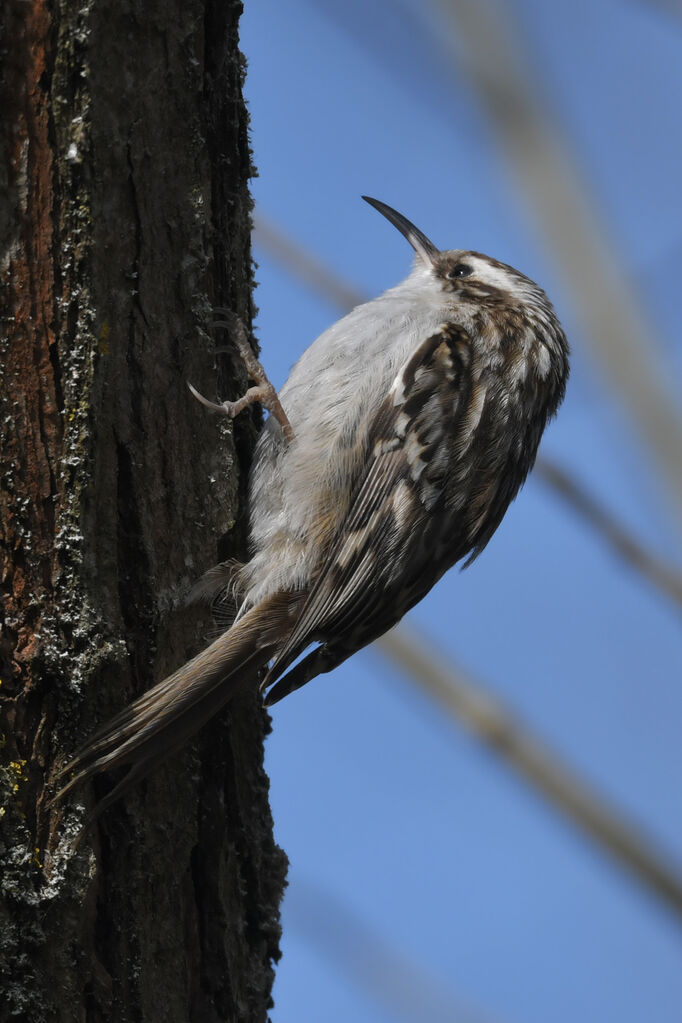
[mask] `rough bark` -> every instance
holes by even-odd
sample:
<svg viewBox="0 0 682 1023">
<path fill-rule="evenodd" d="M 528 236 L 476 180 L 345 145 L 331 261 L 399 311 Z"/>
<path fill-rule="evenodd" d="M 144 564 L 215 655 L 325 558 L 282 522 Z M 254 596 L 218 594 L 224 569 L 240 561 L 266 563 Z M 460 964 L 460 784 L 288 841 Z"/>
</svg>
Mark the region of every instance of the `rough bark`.
<svg viewBox="0 0 682 1023">
<path fill-rule="evenodd" d="M 1 677 L 0 843 L 2 902 L 0 925 L 0 1020 L 253 1021 L 266 1019 L 279 936 L 278 905 L 284 881 L 285 859 L 274 843 L 262 756 L 267 720 L 254 691 L 237 701 L 196 740 L 107 813 L 75 856 L 68 847 L 87 806 L 111 784 L 105 779 L 56 810 L 46 808 L 53 771 L 98 723 L 190 656 L 206 640 L 207 622 L 182 606 L 187 586 L 212 563 L 240 550 L 244 472 L 256 430 L 248 412 L 234 429 L 205 411 L 188 396 L 187 378 L 208 394 L 235 397 L 246 381 L 236 359 L 216 354 L 210 328 L 214 305 L 230 306 L 248 322 L 251 312 L 248 178 L 250 167 L 237 28 L 241 5 L 237 0 L 30 0 L 7 0 L 0 13 L 1 83 L 0 218 L 4 330 L 0 347 Z"/>
</svg>

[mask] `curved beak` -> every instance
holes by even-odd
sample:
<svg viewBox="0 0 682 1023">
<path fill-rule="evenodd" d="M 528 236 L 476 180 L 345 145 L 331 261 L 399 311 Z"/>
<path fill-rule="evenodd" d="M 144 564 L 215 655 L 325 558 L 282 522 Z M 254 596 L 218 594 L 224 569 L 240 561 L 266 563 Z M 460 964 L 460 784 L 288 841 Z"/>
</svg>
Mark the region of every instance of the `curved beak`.
<svg viewBox="0 0 682 1023">
<path fill-rule="evenodd" d="M 427 266 L 433 266 L 436 258 L 440 253 L 434 244 L 404 216 L 386 204 L 376 199 L 366 196 L 361 197 L 372 206 L 392 223 L 406 239 Z"/>
</svg>

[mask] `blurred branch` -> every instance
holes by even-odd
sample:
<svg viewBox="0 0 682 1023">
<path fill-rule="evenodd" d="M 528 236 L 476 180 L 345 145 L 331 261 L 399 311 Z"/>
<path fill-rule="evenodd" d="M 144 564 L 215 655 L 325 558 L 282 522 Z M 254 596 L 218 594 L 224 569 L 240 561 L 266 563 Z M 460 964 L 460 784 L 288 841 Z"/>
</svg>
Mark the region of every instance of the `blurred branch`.
<svg viewBox="0 0 682 1023">
<path fill-rule="evenodd" d="M 379 640 L 377 646 L 450 714 L 520 773 L 554 805 L 682 916 L 682 882 L 677 872 L 650 844 L 571 774 L 548 749 L 522 729 L 494 699 L 443 660 L 435 658 L 415 630 L 402 625 Z M 588 522 L 618 555 L 678 603 L 682 602 L 682 579 L 637 542 L 588 492 L 561 468 L 545 459 L 537 465 L 542 480 Z M 256 219 L 256 240 L 291 273 L 344 311 L 366 300 L 366 295 L 343 283 L 302 248 L 258 215 Z"/>
<path fill-rule="evenodd" d="M 459 670 L 453 670 L 450 655 L 447 660 L 434 656 L 432 642 L 427 647 L 423 638 L 412 628 L 402 624 L 378 640 L 377 644 L 411 680 L 438 702 L 443 709 L 496 753 L 559 810 L 567 816 L 642 883 L 662 899 L 678 916 L 682 918 L 682 876 L 678 868 L 630 823 L 620 816 L 561 763 L 554 753 L 526 730 L 491 696 Z"/>
<path fill-rule="evenodd" d="M 345 312 L 366 301 L 367 297 L 352 285 L 345 282 L 333 271 L 328 268 L 318 259 L 294 241 L 256 210 L 253 216 L 255 241 L 265 249 L 267 253 L 288 271 L 292 275 L 313 291 L 323 296 L 332 304 Z"/>
<path fill-rule="evenodd" d="M 577 304 L 605 372 L 626 401 L 658 467 L 678 513 L 682 512 L 682 420 L 664 376 L 657 369 L 651 352 L 662 350 L 655 342 L 655 325 L 634 299 L 634 288 L 623 277 L 618 256 L 589 201 L 565 140 L 539 98 L 546 94 L 542 81 L 531 80 L 530 70 L 538 64 L 525 52 L 503 4 L 489 0 L 438 0 L 447 30 L 438 36 L 446 41 L 458 66 L 465 67 L 497 134 L 497 139 L 519 188 L 523 191 Z"/>
<path fill-rule="evenodd" d="M 679 20 L 682 15 L 682 0 L 645 0 L 641 1 L 640 5 L 654 10 L 664 14 L 672 16 Z"/>
<path fill-rule="evenodd" d="M 682 608 L 682 576 L 641 544 L 573 477 L 556 463 L 544 457 L 537 460 L 535 472 L 541 480 L 593 529 L 615 554 Z M 290 274 L 344 312 L 368 300 L 368 296 L 346 282 L 258 212 L 254 216 L 255 240 Z"/>
<path fill-rule="evenodd" d="M 499 704 L 461 673 L 435 658 L 417 632 L 403 624 L 377 641 L 378 647 L 449 713 L 508 762 L 561 811 L 682 916 L 682 881 L 675 870 L 651 845 L 571 774 L 549 750 L 523 730 Z M 545 459 L 538 466 L 542 480 L 575 509 L 623 559 L 678 603 L 682 603 L 682 579 L 642 547 L 567 472 Z M 286 269 L 343 311 L 366 300 L 366 295 L 345 284 L 287 236 L 257 214 L 255 222 L 256 240 Z"/>
<path fill-rule="evenodd" d="M 295 875 L 290 881 L 284 904 L 285 930 L 292 926 L 338 970 L 398 1019 L 411 1023 L 481 1023 L 482 1017 L 463 1007 L 447 988 L 434 976 L 389 944 L 382 935 L 370 928 L 342 902 L 320 887 Z"/>
<path fill-rule="evenodd" d="M 553 492 L 559 496 L 589 525 L 593 528 L 616 554 L 677 604 L 682 610 L 682 575 L 668 564 L 645 548 L 572 476 L 551 459 L 539 458 L 536 464 L 535 473 Z"/>
</svg>

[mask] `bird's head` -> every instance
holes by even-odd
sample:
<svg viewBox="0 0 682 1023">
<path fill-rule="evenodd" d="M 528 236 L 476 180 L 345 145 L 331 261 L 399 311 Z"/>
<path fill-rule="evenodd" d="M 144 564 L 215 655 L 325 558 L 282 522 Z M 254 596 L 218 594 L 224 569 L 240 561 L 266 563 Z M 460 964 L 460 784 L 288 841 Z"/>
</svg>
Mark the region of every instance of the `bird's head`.
<svg viewBox="0 0 682 1023">
<path fill-rule="evenodd" d="M 549 304 L 547 296 L 532 280 L 510 266 L 478 252 L 463 250 L 439 250 L 430 239 L 405 217 L 386 204 L 376 199 L 364 196 L 362 197 L 395 226 L 411 245 L 417 256 L 417 269 L 435 284 L 438 289 L 460 300 L 496 304 L 504 300 L 511 303 L 522 303 Z"/>
<path fill-rule="evenodd" d="M 511 266 L 478 252 L 466 250 L 439 250 L 430 239 L 405 217 L 381 201 L 363 195 L 365 200 L 391 222 L 407 240 L 417 255 L 415 271 L 409 280 L 431 297 L 451 308 L 453 317 L 468 328 L 473 338 L 486 348 L 492 360 L 514 361 L 519 368 L 535 366 L 540 376 L 553 379 L 558 396 L 562 394 L 568 372 L 568 344 L 553 307 L 544 291 L 532 280 Z"/>
</svg>

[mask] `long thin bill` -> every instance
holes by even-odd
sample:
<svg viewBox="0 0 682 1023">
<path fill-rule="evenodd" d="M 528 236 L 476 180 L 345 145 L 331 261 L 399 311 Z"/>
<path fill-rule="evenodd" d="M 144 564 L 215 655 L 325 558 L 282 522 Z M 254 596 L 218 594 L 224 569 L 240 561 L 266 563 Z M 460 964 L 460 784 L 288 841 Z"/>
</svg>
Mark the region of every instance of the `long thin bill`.
<svg viewBox="0 0 682 1023">
<path fill-rule="evenodd" d="M 363 196 L 361 197 L 372 206 L 392 223 L 408 241 L 415 251 L 428 266 L 432 266 L 439 252 L 434 244 L 404 216 L 386 204 L 374 198 Z"/>
</svg>

